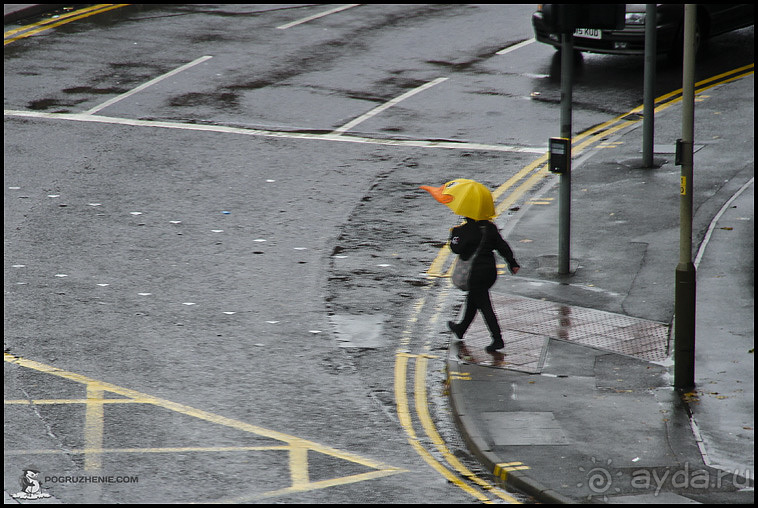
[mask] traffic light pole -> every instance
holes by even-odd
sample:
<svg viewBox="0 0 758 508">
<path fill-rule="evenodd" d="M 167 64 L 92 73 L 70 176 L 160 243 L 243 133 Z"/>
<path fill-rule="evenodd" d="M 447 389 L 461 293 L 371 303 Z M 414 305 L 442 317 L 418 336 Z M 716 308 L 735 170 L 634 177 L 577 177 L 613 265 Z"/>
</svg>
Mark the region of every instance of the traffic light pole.
<svg viewBox="0 0 758 508">
<path fill-rule="evenodd" d="M 540 8 L 543 21 L 548 32 L 552 34 L 561 34 L 561 96 L 560 139 L 551 139 L 550 171 L 560 173 L 559 206 L 558 271 L 559 275 L 568 275 L 570 271 L 570 231 L 571 209 L 571 158 L 573 69 L 574 61 L 573 34 L 577 28 L 617 30 L 624 28 L 625 18 L 625 4 L 542 4 Z M 560 153 L 553 153 L 553 147 L 558 149 Z"/>
<path fill-rule="evenodd" d="M 696 273 L 692 258 L 693 166 L 694 118 L 694 81 L 696 6 L 688 3 L 685 7 L 685 19 L 683 63 L 682 114 L 682 137 L 678 147 L 681 164 L 680 191 L 680 251 L 675 280 L 675 318 L 674 387 L 682 390 L 694 388 L 695 384 L 694 372 L 695 364 L 695 343 Z"/>
<path fill-rule="evenodd" d="M 561 62 L 561 108 L 560 123 L 561 137 L 569 140 L 566 154 L 567 162 L 565 170 L 560 176 L 559 203 L 559 230 L 558 253 L 558 272 L 562 275 L 568 274 L 570 269 L 570 227 L 571 205 L 571 145 L 572 121 L 572 93 L 573 71 L 573 35 L 564 33 L 562 37 Z"/>
</svg>

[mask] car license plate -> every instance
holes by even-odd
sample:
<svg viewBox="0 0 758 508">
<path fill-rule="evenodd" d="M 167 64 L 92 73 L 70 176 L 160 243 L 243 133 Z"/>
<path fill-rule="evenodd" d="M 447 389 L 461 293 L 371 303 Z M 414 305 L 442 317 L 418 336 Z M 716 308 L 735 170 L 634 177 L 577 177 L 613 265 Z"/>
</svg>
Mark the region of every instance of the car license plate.
<svg viewBox="0 0 758 508">
<path fill-rule="evenodd" d="M 593 39 L 601 39 L 601 29 L 595 29 L 579 28 L 575 30 L 573 35 L 576 37 L 588 38 Z"/>
</svg>

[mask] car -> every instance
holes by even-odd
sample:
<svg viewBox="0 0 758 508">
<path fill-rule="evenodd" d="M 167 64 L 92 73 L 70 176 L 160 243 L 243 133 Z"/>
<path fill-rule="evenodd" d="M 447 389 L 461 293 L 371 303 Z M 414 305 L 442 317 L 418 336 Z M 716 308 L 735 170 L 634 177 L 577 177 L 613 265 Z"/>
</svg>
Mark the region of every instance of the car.
<svg viewBox="0 0 758 508">
<path fill-rule="evenodd" d="M 574 32 L 573 43 L 574 50 L 581 52 L 626 55 L 644 55 L 646 4 L 626 4 L 625 25 L 622 30 L 614 30 L 579 28 Z M 697 4 L 696 48 L 703 41 L 711 37 L 749 26 L 754 24 L 754 4 Z M 657 4 L 657 53 L 672 56 L 681 55 L 683 36 L 684 4 Z M 560 34 L 549 33 L 543 18 L 541 5 L 532 17 L 536 41 L 552 45 L 558 50 L 561 46 Z"/>
</svg>

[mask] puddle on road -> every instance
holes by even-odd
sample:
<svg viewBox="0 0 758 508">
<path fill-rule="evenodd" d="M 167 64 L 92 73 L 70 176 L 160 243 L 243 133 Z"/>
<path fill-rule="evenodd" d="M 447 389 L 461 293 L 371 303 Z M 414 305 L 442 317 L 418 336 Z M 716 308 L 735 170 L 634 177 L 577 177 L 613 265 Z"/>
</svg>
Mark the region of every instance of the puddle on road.
<svg viewBox="0 0 758 508">
<path fill-rule="evenodd" d="M 334 315 L 330 317 L 335 329 L 339 347 L 354 348 L 368 348 L 373 349 L 385 346 L 387 342 L 383 333 L 384 323 L 388 317 L 385 313 L 375 315 Z"/>
</svg>

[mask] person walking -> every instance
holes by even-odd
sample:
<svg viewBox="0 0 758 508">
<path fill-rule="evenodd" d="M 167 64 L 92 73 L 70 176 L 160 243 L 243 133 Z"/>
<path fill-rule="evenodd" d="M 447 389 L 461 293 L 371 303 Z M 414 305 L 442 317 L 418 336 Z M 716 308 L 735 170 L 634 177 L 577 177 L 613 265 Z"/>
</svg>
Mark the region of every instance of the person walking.
<svg viewBox="0 0 758 508">
<path fill-rule="evenodd" d="M 463 317 L 460 323 L 448 321 L 448 328 L 461 340 L 475 317 L 478 310 L 481 313 L 490 332 L 492 343 L 484 349 L 491 354 L 504 347 L 500 327 L 490 299 L 489 290 L 495 283 L 497 276 L 496 262 L 494 253 L 495 249 L 507 262 L 510 272 L 515 275 L 521 269 L 509 245 L 502 237 L 496 225 L 488 220 L 476 220 L 466 217 L 464 223 L 451 229 L 449 244 L 451 250 L 463 260 L 467 260 L 478 251 L 473 261 L 469 282 L 469 289 L 466 296 L 466 305 Z"/>
<path fill-rule="evenodd" d="M 491 220 L 496 214 L 492 194 L 483 184 L 469 179 L 456 179 L 446 183 L 440 187 L 420 186 L 439 202 L 444 204 L 455 213 L 465 218 L 465 223 L 451 229 L 449 244 L 452 251 L 465 261 L 475 255 L 469 276 L 465 311 L 461 323 L 448 322 L 449 329 L 461 340 L 475 317 L 477 311 L 481 312 L 492 336 L 492 343 L 484 349 L 491 354 L 504 347 L 501 331 L 490 299 L 489 290 L 498 278 L 493 250 L 497 250 L 506 261 L 512 274 L 516 274 L 520 268 L 510 247 L 500 234 L 499 230 Z"/>
</svg>

